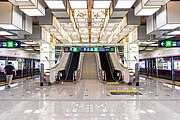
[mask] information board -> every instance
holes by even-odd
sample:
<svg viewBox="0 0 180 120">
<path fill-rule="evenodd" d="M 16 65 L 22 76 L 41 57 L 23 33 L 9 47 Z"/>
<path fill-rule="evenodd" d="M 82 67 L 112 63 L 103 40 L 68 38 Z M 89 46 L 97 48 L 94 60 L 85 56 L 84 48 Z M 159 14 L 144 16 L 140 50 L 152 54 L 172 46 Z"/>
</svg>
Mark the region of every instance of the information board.
<svg viewBox="0 0 180 120">
<path fill-rule="evenodd" d="M 64 47 L 64 52 L 115 52 L 115 47 L 100 47 L 94 46 L 96 47 Z"/>
<path fill-rule="evenodd" d="M 20 48 L 21 46 L 21 42 L 19 41 L 0 41 L 0 48 Z"/>
</svg>

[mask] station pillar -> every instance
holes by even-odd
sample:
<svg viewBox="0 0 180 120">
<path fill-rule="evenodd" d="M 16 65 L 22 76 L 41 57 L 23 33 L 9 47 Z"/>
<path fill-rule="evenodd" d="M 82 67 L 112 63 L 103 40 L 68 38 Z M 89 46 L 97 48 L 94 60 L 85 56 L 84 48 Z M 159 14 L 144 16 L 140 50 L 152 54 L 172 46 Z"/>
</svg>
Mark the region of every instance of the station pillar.
<svg viewBox="0 0 180 120">
<path fill-rule="evenodd" d="M 51 66 L 52 68 L 55 64 L 55 46 L 52 44 L 48 43 L 46 44 L 41 44 L 40 49 L 40 62 L 44 64 L 44 69 L 46 73 L 46 70 L 51 69 Z"/>
</svg>

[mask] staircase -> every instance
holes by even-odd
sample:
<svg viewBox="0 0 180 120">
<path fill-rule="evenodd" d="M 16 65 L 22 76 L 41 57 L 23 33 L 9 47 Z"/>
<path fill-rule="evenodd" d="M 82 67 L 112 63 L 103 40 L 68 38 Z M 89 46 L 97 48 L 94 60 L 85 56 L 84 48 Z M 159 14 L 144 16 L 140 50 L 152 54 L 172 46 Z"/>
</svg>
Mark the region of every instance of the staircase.
<svg viewBox="0 0 180 120">
<path fill-rule="evenodd" d="M 83 63 L 82 74 L 82 79 L 91 80 L 97 80 L 98 79 L 97 72 L 96 60 L 95 55 L 94 53 L 86 52 L 84 55 Z"/>
</svg>

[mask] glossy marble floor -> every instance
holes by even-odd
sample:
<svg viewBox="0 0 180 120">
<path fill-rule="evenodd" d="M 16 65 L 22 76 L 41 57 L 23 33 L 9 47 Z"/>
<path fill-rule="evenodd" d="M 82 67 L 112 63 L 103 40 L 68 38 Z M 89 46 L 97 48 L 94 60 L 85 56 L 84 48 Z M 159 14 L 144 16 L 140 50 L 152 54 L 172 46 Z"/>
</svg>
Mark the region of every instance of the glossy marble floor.
<svg viewBox="0 0 180 120">
<path fill-rule="evenodd" d="M 40 87 L 38 81 L 39 80 L 29 80 L 25 82 L 21 82 L 17 84 L 9 90 L 0 90 L 0 120 L 180 120 L 180 87 L 175 86 L 166 84 L 162 82 L 141 77 L 140 83 L 140 87 L 133 86 L 129 86 L 124 84 L 116 85 L 111 85 L 103 84 L 96 80 L 82 80 L 76 84 L 67 84 L 65 85 L 59 84 L 51 86 L 46 86 Z M 140 91 L 144 95 L 137 95 L 133 96 L 129 95 L 111 95 L 108 90 L 136 90 Z"/>
</svg>

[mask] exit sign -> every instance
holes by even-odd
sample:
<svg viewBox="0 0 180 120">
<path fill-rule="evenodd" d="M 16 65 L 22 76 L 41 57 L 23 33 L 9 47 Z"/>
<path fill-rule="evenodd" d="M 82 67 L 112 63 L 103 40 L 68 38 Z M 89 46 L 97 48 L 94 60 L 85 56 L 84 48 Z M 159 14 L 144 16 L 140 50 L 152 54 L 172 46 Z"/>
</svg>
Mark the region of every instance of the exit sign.
<svg viewBox="0 0 180 120">
<path fill-rule="evenodd" d="M 163 41 L 159 41 L 159 47 L 169 47 L 167 48 L 172 47 L 180 47 L 180 40 L 161 40 Z"/>
<path fill-rule="evenodd" d="M 0 41 L 0 48 L 20 48 L 21 46 L 21 42 L 19 41 Z"/>
</svg>

